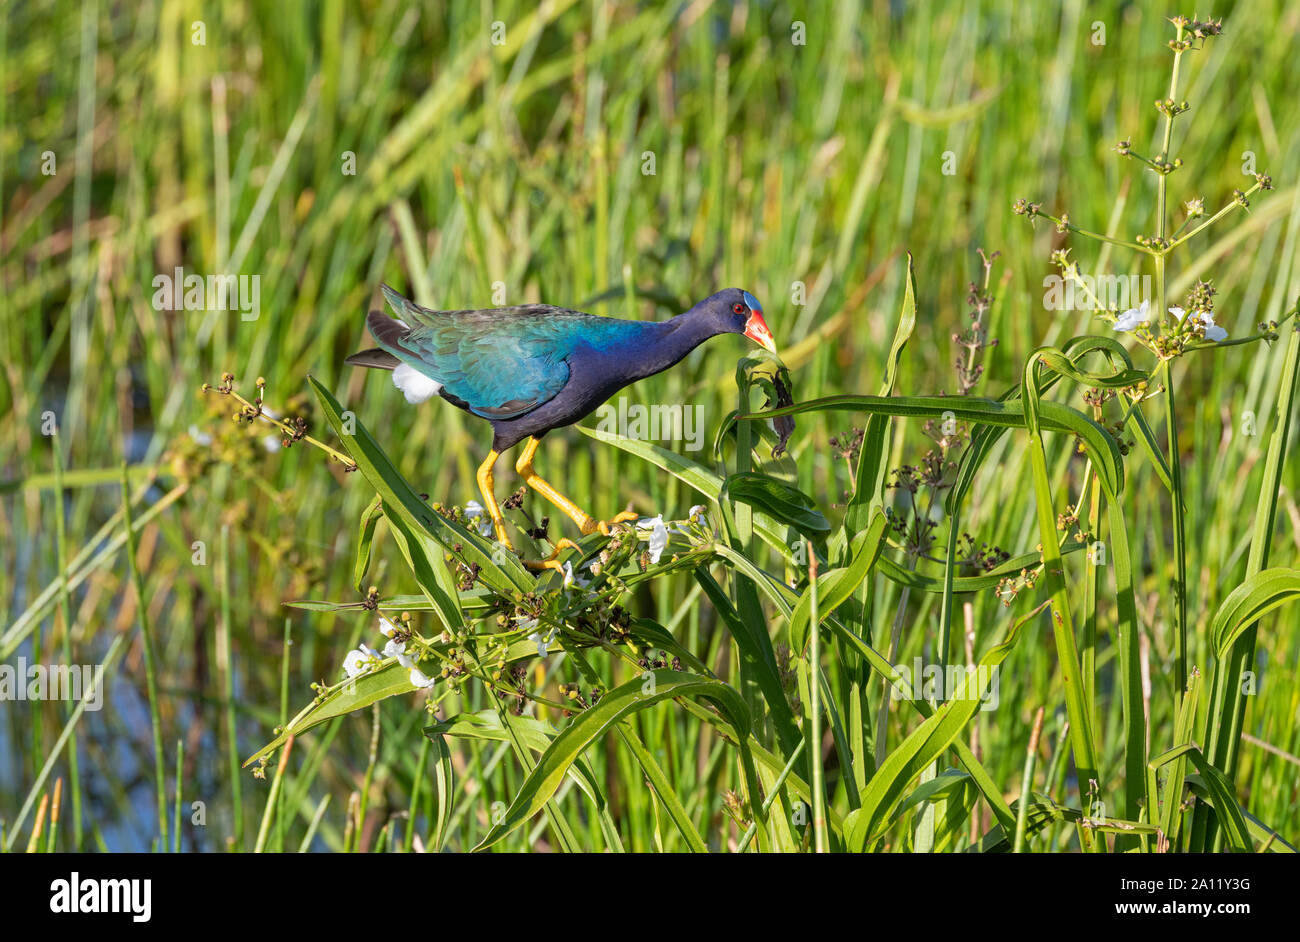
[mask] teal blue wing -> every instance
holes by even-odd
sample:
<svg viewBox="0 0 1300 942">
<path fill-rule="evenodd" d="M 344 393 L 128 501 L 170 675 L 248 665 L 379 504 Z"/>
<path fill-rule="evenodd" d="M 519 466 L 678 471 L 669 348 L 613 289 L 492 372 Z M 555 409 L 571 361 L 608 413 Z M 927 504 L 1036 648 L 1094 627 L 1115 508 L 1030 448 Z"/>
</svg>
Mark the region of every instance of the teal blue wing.
<svg viewBox="0 0 1300 942">
<path fill-rule="evenodd" d="M 511 323 L 472 316 L 489 312 L 467 312 L 449 316 L 442 325 L 416 327 L 400 342 L 407 354 L 395 353 L 443 385 L 443 393 L 463 402 L 470 411 L 488 418 L 506 419 L 523 415 L 553 398 L 571 379 L 567 357 L 572 347 L 559 323 L 532 324 L 533 317 L 523 323 L 533 328 L 522 333 Z"/>
<path fill-rule="evenodd" d="M 401 320 L 389 323 L 405 329 L 384 329 L 375 335 L 381 347 L 441 384 L 443 396 L 488 419 L 516 418 L 551 400 L 570 380 L 569 354 L 584 340 L 584 328 L 606 319 L 545 305 L 528 305 L 490 310 L 430 311 L 415 304 L 385 286 L 383 291 Z"/>
</svg>

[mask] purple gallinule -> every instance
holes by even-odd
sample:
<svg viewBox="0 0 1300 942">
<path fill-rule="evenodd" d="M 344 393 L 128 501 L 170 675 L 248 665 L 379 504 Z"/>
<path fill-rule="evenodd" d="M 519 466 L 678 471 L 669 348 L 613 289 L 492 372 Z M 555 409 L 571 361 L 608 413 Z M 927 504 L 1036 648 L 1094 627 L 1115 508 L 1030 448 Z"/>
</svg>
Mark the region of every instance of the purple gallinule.
<svg viewBox="0 0 1300 942">
<path fill-rule="evenodd" d="M 589 415 L 619 389 L 673 366 L 706 339 L 725 333 L 742 334 L 772 352 L 776 349 L 758 302 L 750 292 L 732 288 L 716 293 L 676 317 L 660 322 L 627 321 L 541 304 L 482 310 L 433 311 L 419 306 L 385 285 L 382 290 L 397 319 L 372 310 L 366 324 L 379 347 L 349 356 L 348 364 L 392 371 L 394 385 L 414 404 L 436 395 L 493 425 L 492 448 L 476 476 L 499 542 L 512 546 L 493 492 L 493 468 L 500 454 L 527 438 L 515 467 L 526 483 L 569 516 L 584 535 L 599 531 L 607 535 L 611 524 L 636 519 L 637 514 L 621 513 L 608 521 L 594 519 L 535 473 L 533 460 L 542 436 L 553 429 L 569 425 Z M 532 566 L 546 566 L 569 541 L 560 540 L 552 557 Z"/>
</svg>

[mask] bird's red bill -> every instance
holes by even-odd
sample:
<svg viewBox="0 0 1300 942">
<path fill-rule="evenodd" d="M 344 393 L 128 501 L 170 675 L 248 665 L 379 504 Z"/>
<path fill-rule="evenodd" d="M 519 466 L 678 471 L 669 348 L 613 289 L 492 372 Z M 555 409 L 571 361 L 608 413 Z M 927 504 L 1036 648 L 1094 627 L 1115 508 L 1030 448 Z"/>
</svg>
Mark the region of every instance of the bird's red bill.
<svg viewBox="0 0 1300 942">
<path fill-rule="evenodd" d="M 753 310 L 745 325 L 744 335 L 772 353 L 777 352 L 771 333 L 762 316 L 761 310 Z"/>
</svg>

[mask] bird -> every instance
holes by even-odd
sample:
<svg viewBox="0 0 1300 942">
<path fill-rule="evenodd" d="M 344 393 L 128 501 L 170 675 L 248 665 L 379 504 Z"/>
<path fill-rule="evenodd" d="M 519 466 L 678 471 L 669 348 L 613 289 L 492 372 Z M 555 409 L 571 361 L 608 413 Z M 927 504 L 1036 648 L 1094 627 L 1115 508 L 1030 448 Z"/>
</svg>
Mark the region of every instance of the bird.
<svg viewBox="0 0 1300 942">
<path fill-rule="evenodd" d="M 493 492 L 495 464 L 504 452 L 527 440 L 515 466 L 524 483 L 568 515 L 583 536 L 598 532 L 608 536 L 613 525 L 638 518 L 627 510 L 606 521 L 593 517 L 535 473 L 534 458 L 544 434 L 584 419 L 621 388 L 672 367 L 703 342 L 720 334 L 741 334 L 775 355 L 776 347 L 757 298 L 746 290 L 730 288 L 717 292 L 666 321 L 627 320 L 538 303 L 479 310 L 433 310 L 420 306 L 385 284 L 381 290 L 396 317 L 372 309 L 365 322 L 377 346 L 347 357 L 347 365 L 391 371 L 393 383 L 409 403 L 419 404 L 436 396 L 492 425 L 491 450 L 478 468 L 476 477 L 497 541 L 514 550 Z M 548 559 L 524 562 L 532 569 L 561 568 L 555 557 L 575 543 L 560 538 Z"/>
</svg>

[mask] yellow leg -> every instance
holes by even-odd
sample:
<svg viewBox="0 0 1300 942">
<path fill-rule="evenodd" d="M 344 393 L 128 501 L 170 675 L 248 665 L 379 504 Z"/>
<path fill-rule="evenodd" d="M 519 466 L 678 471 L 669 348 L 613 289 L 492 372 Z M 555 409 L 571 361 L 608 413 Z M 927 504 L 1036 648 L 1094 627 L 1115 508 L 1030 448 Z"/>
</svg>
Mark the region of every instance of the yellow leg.
<svg viewBox="0 0 1300 942">
<path fill-rule="evenodd" d="M 476 477 L 488 513 L 492 521 L 498 541 L 513 550 L 513 546 L 506 530 L 504 520 L 494 496 L 494 479 L 493 468 L 500 455 L 493 449 L 477 471 Z M 571 541 L 562 538 L 556 544 L 550 556 L 543 560 L 538 561 L 524 560 L 525 567 L 538 570 L 553 568 L 559 571 L 563 569 L 557 558 L 563 549 L 577 546 Z"/>
<path fill-rule="evenodd" d="M 499 457 L 499 453 L 492 449 L 478 469 L 476 475 L 479 488 L 484 500 L 485 507 L 492 521 L 497 539 L 507 547 L 514 549 L 507 533 L 503 517 L 494 497 L 494 483 L 493 468 Z"/>
<path fill-rule="evenodd" d="M 585 512 L 538 475 L 533 468 L 533 461 L 541 440 L 537 438 L 533 437 L 528 440 L 522 453 L 516 463 L 516 470 L 524 479 L 527 486 L 539 493 L 567 515 L 577 525 L 584 536 L 598 531 L 605 535 L 610 535 L 610 525 L 637 519 L 638 515 L 632 512 L 621 512 L 609 521 L 597 520 Z"/>
</svg>

